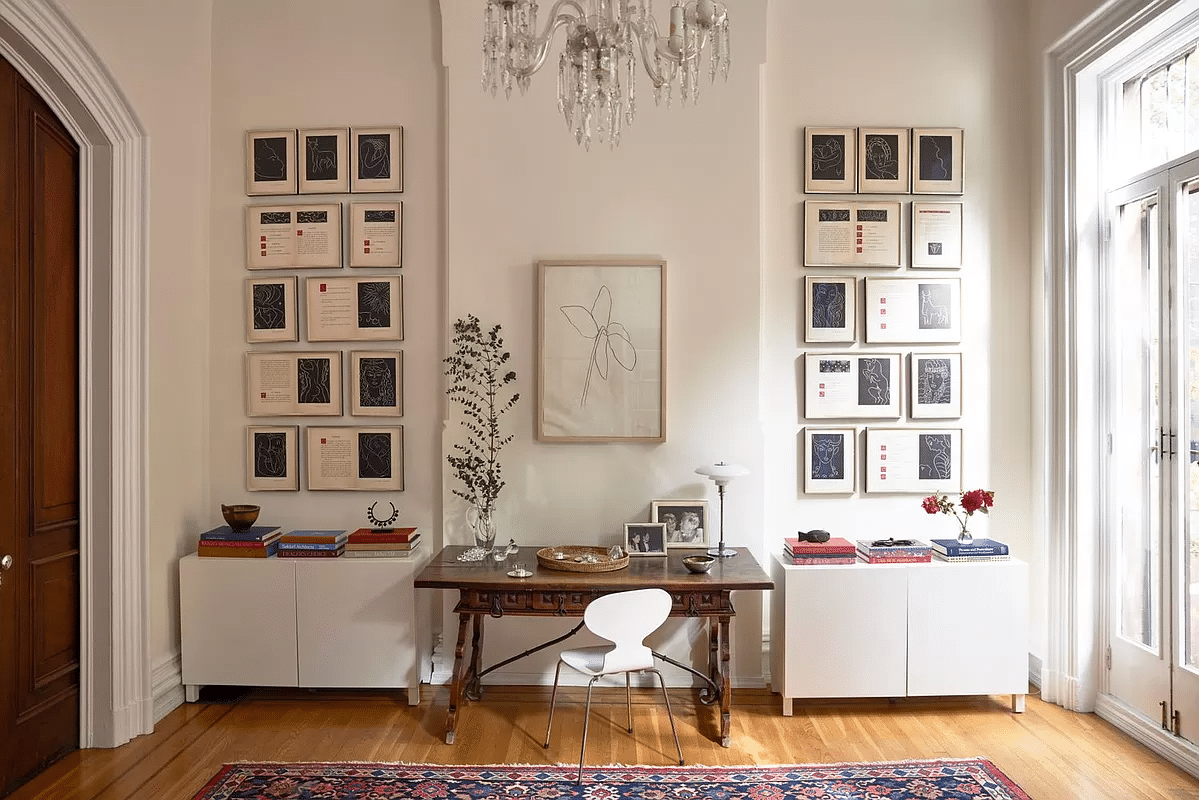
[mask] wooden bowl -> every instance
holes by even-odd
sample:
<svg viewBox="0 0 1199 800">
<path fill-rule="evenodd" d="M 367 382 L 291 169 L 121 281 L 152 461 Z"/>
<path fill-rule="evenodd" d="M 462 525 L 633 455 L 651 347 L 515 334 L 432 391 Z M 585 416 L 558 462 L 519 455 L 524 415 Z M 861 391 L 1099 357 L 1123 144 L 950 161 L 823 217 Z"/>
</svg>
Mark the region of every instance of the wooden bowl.
<svg viewBox="0 0 1199 800">
<path fill-rule="evenodd" d="M 716 560 L 714 557 L 704 554 L 697 554 L 683 557 L 682 562 L 687 569 L 693 573 L 705 573 L 709 571 Z"/>
<path fill-rule="evenodd" d="M 223 516 L 226 522 L 233 530 L 238 531 L 250 528 L 257 519 L 260 512 L 260 506 L 247 504 L 227 505 L 222 504 L 221 508 Z"/>
</svg>

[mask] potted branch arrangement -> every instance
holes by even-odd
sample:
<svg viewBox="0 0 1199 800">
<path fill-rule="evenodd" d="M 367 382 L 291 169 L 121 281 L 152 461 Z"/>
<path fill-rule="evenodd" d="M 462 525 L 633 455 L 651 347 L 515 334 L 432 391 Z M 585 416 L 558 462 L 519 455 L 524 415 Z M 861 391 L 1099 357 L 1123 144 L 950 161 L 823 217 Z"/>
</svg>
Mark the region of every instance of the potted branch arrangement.
<svg viewBox="0 0 1199 800">
<path fill-rule="evenodd" d="M 450 401 L 461 406 L 463 413 L 461 424 L 466 433 L 466 440 L 453 445 L 454 452 L 446 457 L 459 485 L 451 492 L 471 504 L 466 518 L 474 536 L 474 546 L 459 557 L 463 560 L 482 560 L 494 546 L 496 533 L 495 516 L 497 499 L 504 484 L 498 453 L 514 438 L 512 434 L 503 435 L 500 425 L 501 417 L 516 405 L 520 395 L 508 386 L 516 381 L 516 372 L 505 368 L 511 354 L 505 350 L 499 323 L 485 332 L 476 316 L 468 315 L 466 319 L 458 319 L 453 326 L 453 354 L 444 359 L 446 375 L 450 382 L 447 392 Z"/>
</svg>

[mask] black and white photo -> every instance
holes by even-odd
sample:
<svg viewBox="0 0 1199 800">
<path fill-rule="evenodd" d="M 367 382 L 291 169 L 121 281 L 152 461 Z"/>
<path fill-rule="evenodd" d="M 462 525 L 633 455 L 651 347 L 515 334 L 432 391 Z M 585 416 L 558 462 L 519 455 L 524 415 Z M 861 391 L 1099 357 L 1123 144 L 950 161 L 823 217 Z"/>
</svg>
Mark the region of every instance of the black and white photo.
<svg viewBox="0 0 1199 800">
<path fill-rule="evenodd" d="M 706 500 L 654 500 L 651 504 L 651 521 L 665 526 L 665 542 L 667 548 L 707 547 L 709 543 L 709 523 L 708 504 Z"/>
<path fill-rule="evenodd" d="M 666 556 L 666 526 L 661 523 L 625 523 L 625 548 L 630 556 Z"/>
</svg>

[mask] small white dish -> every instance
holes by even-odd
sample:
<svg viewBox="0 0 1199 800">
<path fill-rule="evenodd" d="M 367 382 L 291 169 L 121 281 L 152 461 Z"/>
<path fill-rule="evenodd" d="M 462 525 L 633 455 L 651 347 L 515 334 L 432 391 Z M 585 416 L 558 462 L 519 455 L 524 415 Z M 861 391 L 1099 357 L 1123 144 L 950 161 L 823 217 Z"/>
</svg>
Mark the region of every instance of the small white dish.
<svg viewBox="0 0 1199 800">
<path fill-rule="evenodd" d="M 531 571 L 522 569 L 514 569 L 507 572 L 508 577 L 521 578 L 529 577 L 533 574 Z"/>
</svg>

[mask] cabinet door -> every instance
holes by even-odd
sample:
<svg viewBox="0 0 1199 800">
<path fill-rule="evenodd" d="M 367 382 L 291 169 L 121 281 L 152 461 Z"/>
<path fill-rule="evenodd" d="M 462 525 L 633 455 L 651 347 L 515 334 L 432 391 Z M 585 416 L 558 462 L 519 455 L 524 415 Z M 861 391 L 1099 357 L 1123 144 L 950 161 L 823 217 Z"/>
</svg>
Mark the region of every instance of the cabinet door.
<svg viewBox="0 0 1199 800">
<path fill-rule="evenodd" d="M 908 585 L 909 644 L 908 659 L 908 694 L 916 696 L 983 694 L 1026 694 L 1028 689 L 1028 565 L 1018 561 L 991 563 L 933 563 L 909 569 Z"/>
<path fill-rule="evenodd" d="M 182 680 L 185 685 L 297 686 L 296 652 L 295 571 L 291 563 L 274 558 L 200 558 L 194 554 L 180 559 L 180 589 Z"/>
</svg>

